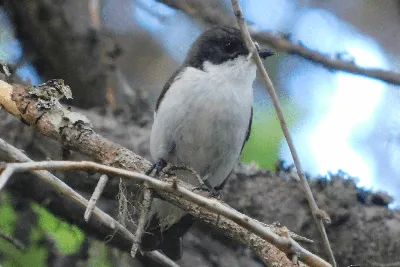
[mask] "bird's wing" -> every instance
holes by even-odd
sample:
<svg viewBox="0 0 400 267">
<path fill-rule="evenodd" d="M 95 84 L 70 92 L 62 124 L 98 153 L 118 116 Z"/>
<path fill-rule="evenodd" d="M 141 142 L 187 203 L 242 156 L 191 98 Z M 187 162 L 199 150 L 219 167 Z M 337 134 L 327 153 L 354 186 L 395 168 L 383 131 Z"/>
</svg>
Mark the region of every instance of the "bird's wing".
<svg viewBox="0 0 400 267">
<path fill-rule="evenodd" d="M 164 86 L 159 96 L 156 104 L 155 113 L 156 113 L 161 103 L 164 98 L 165 95 L 169 89 L 171 85 L 175 80 L 180 78 L 180 74 L 183 68 L 184 67 L 179 67 L 168 80 Z"/>
<path fill-rule="evenodd" d="M 242 146 L 241 152 L 241 154 L 246 143 L 249 139 L 251 134 L 251 130 L 253 115 L 253 107 L 251 107 L 251 113 L 249 122 L 248 127 L 246 134 L 246 136 Z"/>
<path fill-rule="evenodd" d="M 141 239 L 141 249 L 144 251 L 150 251 L 160 249 L 170 258 L 173 260 L 179 260 L 182 255 L 182 237 L 190 228 L 196 219 L 191 214 L 186 214 L 186 215 L 179 220 L 179 221 L 168 228 L 163 230 L 161 228 L 159 219 L 157 219 L 155 215 L 151 219 L 149 223 L 146 227 L 145 231 Z"/>
</svg>

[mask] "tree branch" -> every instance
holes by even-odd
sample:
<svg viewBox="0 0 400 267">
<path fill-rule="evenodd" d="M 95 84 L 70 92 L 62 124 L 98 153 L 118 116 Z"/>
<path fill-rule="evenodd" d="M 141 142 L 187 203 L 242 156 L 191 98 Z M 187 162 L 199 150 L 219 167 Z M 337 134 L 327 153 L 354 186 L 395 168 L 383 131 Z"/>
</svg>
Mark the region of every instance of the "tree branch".
<svg viewBox="0 0 400 267">
<path fill-rule="evenodd" d="M 155 189 L 160 196 L 182 208 L 188 212 L 244 244 L 248 245 L 249 230 L 254 233 L 250 235 L 252 241 L 249 247 L 265 262 L 271 264 L 277 261 L 286 266 L 293 266 L 292 262 L 285 257 L 272 245 L 268 241 L 280 248 L 284 252 L 290 254 L 295 251 L 300 254 L 299 259 L 314 266 L 330 266 L 326 262 L 304 249 L 296 242 L 290 238 L 282 238 L 256 221 L 214 200 L 201 197 L 185 187 L 192 188 L 188 185 L 179 186 L 177 190 L 173 189 L 168 183 L 150 178 L 142 174 L 150 166 L 149 162 L 130 151 L 108 140 L 94 132 L 87 118 L 80 114 L 67 110 L 56 100 L 51 101 L 52 106 L 48 106 L 46 100 L 40 97 L 35 93 L 39 88 L 41 92 L 63 91 L 61 87 L 53 88 L 54 82 L 45 84 L 37 88 L 26 87 L 19 85 L 11 85 L 1 80 L 0 85 L 0 105 L 12 111 L 16 111 L 20 114 L 15 114 L 25 122 L 37 128 L 40 132 L 61 142 L 63 146 L 76 150 L 105 164 L 120 168 L 136 171 L 135 176 L 143 182 L 148 182 Z M 111 171 L 120 175 L 131 175 L 131 172 L 93 163 L 86 163 L 97 170 Z M 208 207 L 211 212 L 199 207 Z M 194 206 L 191 202 L 198 204 Z M 216 221 L 220 223 L 214 225 Z M 228 218 L 220 217 L 222 215 Z"/>
<path fill-rule="evenodd" d="M 37 177 L 53 187 L 65 197 L 71 200 L 76 204 L 84 208 L 88 208 L 89 201 L 75 191 L 48 171 L 39 170 L 31 172 Z M 127 240 L 129 240 L 132 244 L 134 241 L 134 235 L 118 222 L 109 215 L 98 208 L 94 206 L 93 213 L 93 219 L 88 223 L 95 225 L 94 228 L 98 228 L 99 223 L 106 227 L 109 233 L 117 231 Z M 26 164 L 35 164 L 32 160 L 16 148 L 5 142 L 4 140 L 0 139 L 0 150 L 13 160 L 27 162 Z M 161 262 L 163 266 L 172 267 L 179 267 L 171 261 L 169 258 L 156 251 L 146 253 L 146 256 L 158 262 Z M 2 173 L 0 177 L 3 185 L 5 183 L 14 171 L 12 168 L 6 168 Z M 25 164 L 23 163 L 14 163 L 17 164 Z"/>
<path fill-rule="evenodd" d="M 143 199 L 140 208 L 140 214 L 138 223 L 137 228 L 135 233 L 135 237 L 131 250 L 131 256 L 134 258 L 140 245 L 140 241 L 142 237 L 145 230 L 146 224 L 148 220 L 149 211 L 153 200 L 153 193 L 151 189 L 149 188 L 147 183 L 144 183 L 143 188 Z"/>
<path fill-rule="evenodd" d="M 358 75 L 383 81 L 390 84 L 400 85 L 400 74 L 396 72 L 377 68 L 366 68 L 356 65 L 355 62 L 343 60 L 335 56 L 326 55 L 314 50 L 309 49 L 300 43 L 297 44 L 293 43 L 289 40 L 270 32 L 263 32 L 251 30 L 251 36 L 260 43 L 267 44 L 279 51 L 286 52 L 286 53 L 298 55 L 306 59 L 330 69 L 343 71 Z M 190 16 L 200 19 L 208 23 L 212 24 L 233 25 L 235 20 L 231 17 L 223 14 L 222 10 L 216 10 L 214 6 L 207 5 L 206 1 L 156 0 L 169 6 L 182 11 Z"/>
<path fill-rule="evenodd" d="M 340 172 L 330 175 L 329 181 L 323 176 L 312 178 L 309 182 L 319 207 L 327 211 L 332 221 L 327 230 L 339 266 L 350 266 L 351 264 L 368 265 L 371 260 L 384 263 L 400 261 L 397 253 L 400 249 L 400 244 L 396 242 L 400 233 L 397 226 L 400 222 L 399 210 L 387 208 L 391 200 L 380 192 L 369 191 L 357 188 L 355 182 L 349 174 Z M 315 241 L 313 244 L 307 244 L 293 236 L 295 240 L 314 253 L 327 259 L 318 229 L 313 226 L 313 218 L 303 191 L 296 180 L 290 178 L 291 169 L 281 165 L 274 170 L 261 169 L 254 164 L 240 164 L 236 166 L 222 195 L 222 199 L 232 207 L 241 212 L 262 222 L 273 223 L 272 228 L 282 225 Z M 86 233 L 109 245 L 129 253 L 132 243 L 124 238 L 117 232 L 111 232 L 103 227 L 95 228 L 98 224 L 86 223 L 82 215 L 85 210 L 64 198 L 61 194 L 29 173 L 19 173 L 8 182 L 6 190 L 14 196 L 19 196 L 28 201 L 35 201 L 61 219 L 76 225 Z M 209 226 L 200 219 L 184 238 L 184 253 L 179 265 L 184 266 L 192 266 L 194 261 L 201 265 L 225 265 L 228 258 L 230 263 L 243 266 L 262 266 L 260 262 L 247 246 L 228 236 L 220 230 Z M 0 114 L 0 136 L 37 160 L 60 159 L 61 144 L 22 124 L 19 119 L 2 110 Z M 119 143 L 140 155 L 148 157 L 148 146 L 149 128 L 135 124 L 108 118 L 103 119 L 100 111 L 78 111 L 88 116 L 97 132 L 109 139 Z M 88 199 L 95 188 L 100 175 L 83 172 L 69 171 L 64 173 L 60 171 L 64 182 L 76 190 L 85 193 Z M 115 198 L 119 191 L 119 180 L 111 177 L 97 206 L 115 218 L 117 209 Z M 133 198 L 140 187 L 136 185 L 131 187 L 128 180 L 123 181 Z M 70 160 L 83 160 L 85 156 L 72 152 Z M 16 162 L 8 158 L 0 151 L 0 161 Z M 148 262 L 142 262 L 146 266 L 158 266 Z M 21 236 L 14 236 L 22 241 Z M 135 228 L 130 229 L 134 234 Z"/>
<path fill-rule="evenodd" d="M 89 200 L 84 216 L 84 218 L 86 222 L 89 221 L 89 220 L 94 209 L 96 205 L 97 201 L 100 197 L 108 180 L 108 176 L 106 175 L 102 175 L 99 180 L 97 185 L 90 199 Z M 1 190 L 1 186 L 0 188 Z"/>
<path fill-rule="evenodd" d="M 199 217 L 199 214 L 210 214 L 217 215 L 217 220 L 210 222 L 214 227 L 219 228 L 219 224 L 223 225 L 228 224 L 227 219 L 235 222 L 238 226 L 232 227 L 237 229 L 229 229 L 233 236 L 238 234 L 234 232 L 240 231 L 246 240 L 245 244 L 249 244 L 247 238 L 251 233 L 255 236 L 250 238 L 254 242 L 260 242 L 265 244 L 265 241 L 274 245 L 289 256 L 297 255 L 299 259 L 312 266 L 330 266 L 327 262 L 303 248 L 288 235 L 279 236 L 268 227 L 216 200 L 207 198 L 192 192 L 195 187 L 176 180 L 176 178 L 167 178 L 166 181 L 161 181 L 143 174 L 116 168 L 92 162 L 84 161 L 79 162 L 63 161 L 44 161 L 42 162 L 10 163 L 6 166 L 0 177 L 0 181 L 7 180 L 15 172 L 50 169 L 59 170 L 89 170 L 104 173 L 110 175 L 115 175 L 135 180 L 142 183 L 148 183 L 150 187 L 155 189 L 160 196 L 188 212 L 194 216 Z M 274 258 L 272 263 L 264 257 L 259 251 L 255 251 L 266 264 L 281 262 L 281 259 Z M 116 228 L 125 231 L 122 225 Z M 239 229 L 239 225 L 245 229 Z M 255 248 L 250 245 L 251 250 Z M 219 218 L 219 215 L 225 216 Z M 224 228 L 220 230 L 228 230 Z"/>
<path fill-rule="evenodd" d="M 316 224 L 321 234 L 327 251 L 329 255 L 333 267 L 336 267 L 336 263 L 323 222 L 323 219 L 328 218 L 327 214 L 324 218 L 320 215 L 327 213 L 321 210 L 320 210 L 314 198 L 313 194 L 305 176 L 300 160 L 282 112 L 280 104 L 274 87 L 267 72 L 264 67 L 255 45 L 251 38 L 240 6 L 238 0 L 231 0 L 232 5 L 238 24 L 247 47 L 250 52 L 265 83 L 265 85 L 271 98 L 284 135 L 290 150 L 303 189 L 306 196 Z"/>
</svg>

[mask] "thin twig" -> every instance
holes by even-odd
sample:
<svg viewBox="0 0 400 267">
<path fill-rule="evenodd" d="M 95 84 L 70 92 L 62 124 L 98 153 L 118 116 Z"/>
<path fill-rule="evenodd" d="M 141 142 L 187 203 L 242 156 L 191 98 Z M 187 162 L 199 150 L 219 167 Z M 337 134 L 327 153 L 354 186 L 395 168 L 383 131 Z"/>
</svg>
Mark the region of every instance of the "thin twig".
<svg viewBox="0 0 400 267">
<path fill-rule="evenodd" d="M 330 258 L 333 267 L 336 267 L 336 263 L 322 219 L 322 217 L 317 215 L 322 213 L 318 207 L 304 173 L 299 158 L 282 112 L 276 92 L 267 72 L 264 67 L 255 45 L 252 40 L 246 24 L 244 18 L 241 8 L 237 0 L 231 0 L 232 6 L 245 42 L 247 47 L 252 55 L 255 61 L 259 71 L 261 73 L 267 89 L 272 99 L 273 104 L 283 132 L 287 142 L 295 164 L 300 180 L 302 186 L 308 201 L 315 221 L 322 236 L 325 246 Z"/>
<path fill-rule="evenodd" d="M 288 255 L 297 254 L 300 260 L 311 266 L 322 266 L 327 267 L 331 265 L 319 257 L 313 254 L 302 247 L 295 241 L 289 237 L 281 237 L 255 220 L 246 215 L 239 212 L 223 204 L 215 199 L 210 199 L 194 193 L 189 189 L 178 185 L 174 189 L 170 183 L 147 176 L 143 174 L 113 167 L 108 166 L 93 162 L 87 161 L 76 162 L 70 161 L 43 161 L 41 162 L 9 163 L 1 175 L 0 179 L 6 179 L 15 172 L 49 169 L 60 170 L 89 170 L 128 178 L 136 180 L 140 182 L 147 182 L 153 188 L 157 190 L 166 192 L 189 201 L 227 218 L 272 244 Z"/>
<path fill-rule="evenodd" d="M 18 249 L 21 250 L 25 250 L 25 246 L 22 242 L 15 238 L 5 233 L 1 232 L 0 233 L 0 238 L 1 238 L 8 241 L 12 244 Z"/>
<path fill-rule="evenodd" d="M 134 258 L 137 252 L 142 236 L 144 232 L 145 228 L 148 218 L 150 208 L 153 198 L 152 190 L 149 188 L 147 183 L 144 183 L 143 188 L 143 198 L 140 209 L 140 215 L 137 227 L 135 234 L 135 238 L 131 249 L 131 256 Z"/>
<path fill-rule="evenodd" d="M 262 32 L 252 31 L 252 36 L 261 43 L 266 43 L 278 50 L 291 54 L 297 55 L 325 67 L 330 70 L 344 71 L 353 74 L 382 81 L 394 85 L 400 85 L 400 73 L 394 71 L 377 68 L 367 67 L 363 67 L 350 60 L 344 60 L 336 56 L 330 56 L 308 48 L 300 43 L 296 44 L 271 32 Z"/>
<path fill-rule="evenodd" d="M 389 84 L 400 85 L 400 73 L 393 71 L 376 68 L 367 68 L 356 65 L 352 60 L 344 60 L 336 56 L 331 56 L 323 54 L 315 50 L 311 50 L 300 43 L 296 44 L 281 36 L 270 32 L 263 32 L 252 30 L 251 35 L 254 39 L 261 43 L 267 44 L 280 51 L 301 56 L 306 59 L 332 70 L 339 70 L 358 75 L 383 81 L 389 83 Z M 213 24 L 232 25 L 233 22 L 229 16 L 224 15 L 223 10 L 217 10 L 212 6 L 207 4 L 207 1 L 166 0 L 157 0 L 157 1 L 176 9 L 178 9 L 190 16 L 199 18 L 208 23 Z"/>
<path fill-rule="evenodd" d="M 101 175 L 101 176 L 93 193 L 90 199 L 84 215 L 84 218 L 86 222 L 88 222 L 92 213 L 93 210 L 96 205 L 97 201 L 100 197 L 108 180 L 108 176 L 106 175 Z"/>
<path fill-rule="evenodd" d="M 55 176 L 49 172 L 44 170 L 35 170 L 31 172 L 39 178 L 59 191 L 64 196 L 75 202 L 78 205 L 85 208 L 89 205 L 89 201 L 79 194 Z M 109 215 L 98 208 L 96 206 L 93 211 L 93 216 L 103 224 L 112 230 L 117 230 L 127 239 L 133 241 L 135 236 L 127 229 Z M 17 164 L 24 164 L 35 163 L 28 157 L 18 149 L 11 145 L 6 142 L 0 138 L 0 150 L 11 158 L 15 160 L 22 161 L 28 163 L 14 163 Z M 163 264 L 167 267 L 180 267 L 176 264 L 173 261 L 164 255 L 156 251 L 152 251 L 147 253 L 146 252 L 146 256 L 158 262 Z"/>
</svg>

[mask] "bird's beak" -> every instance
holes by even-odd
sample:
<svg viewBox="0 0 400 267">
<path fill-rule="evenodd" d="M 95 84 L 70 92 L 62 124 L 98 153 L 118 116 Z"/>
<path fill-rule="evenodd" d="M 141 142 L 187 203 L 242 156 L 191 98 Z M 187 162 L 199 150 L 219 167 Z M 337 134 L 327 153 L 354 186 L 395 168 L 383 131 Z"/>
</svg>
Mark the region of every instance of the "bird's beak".
<svg viewBox="0 0 400 267">
<path fill-rule="evenodd" d="M 259 55 L 262 59 L 266 59 L 266 58 L 275 54 L 275 53 L 270 50 L 266 49 L 259 49 L 258 51 Z"/>
</svg>

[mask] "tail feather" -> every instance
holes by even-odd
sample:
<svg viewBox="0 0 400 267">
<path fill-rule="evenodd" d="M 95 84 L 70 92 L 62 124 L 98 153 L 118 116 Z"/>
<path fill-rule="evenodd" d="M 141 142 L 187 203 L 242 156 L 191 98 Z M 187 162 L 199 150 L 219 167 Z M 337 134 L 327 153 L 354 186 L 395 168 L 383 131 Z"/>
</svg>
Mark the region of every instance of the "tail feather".
<svg viewBox="0 0 400 267">
<path fill-rule="evenodd" d="M 156 215 L 152 217 L 142 237 L 141 244 L 141 250 L 148 251 L 160 249 L 167 256 L 173 260 L 179 260 L 182 256 L 182 238 L 185 233 L 190 229 L 194 222 L 194 217 L 188 214 L 184 216 L 176 223 L 167 228 L 162 230 L 160 226 L 160 222 Z"/>
<path fill-rule="evenodd" d="M 182 258 L 183 250 L 182 237 L 172 237 L 167 239 L 169 240 L 165 242 L 162 242 L 161 247 L 161 251 L 167 256 L 171 259 L 175 261 L 176 261 Z"/>
</svg>

